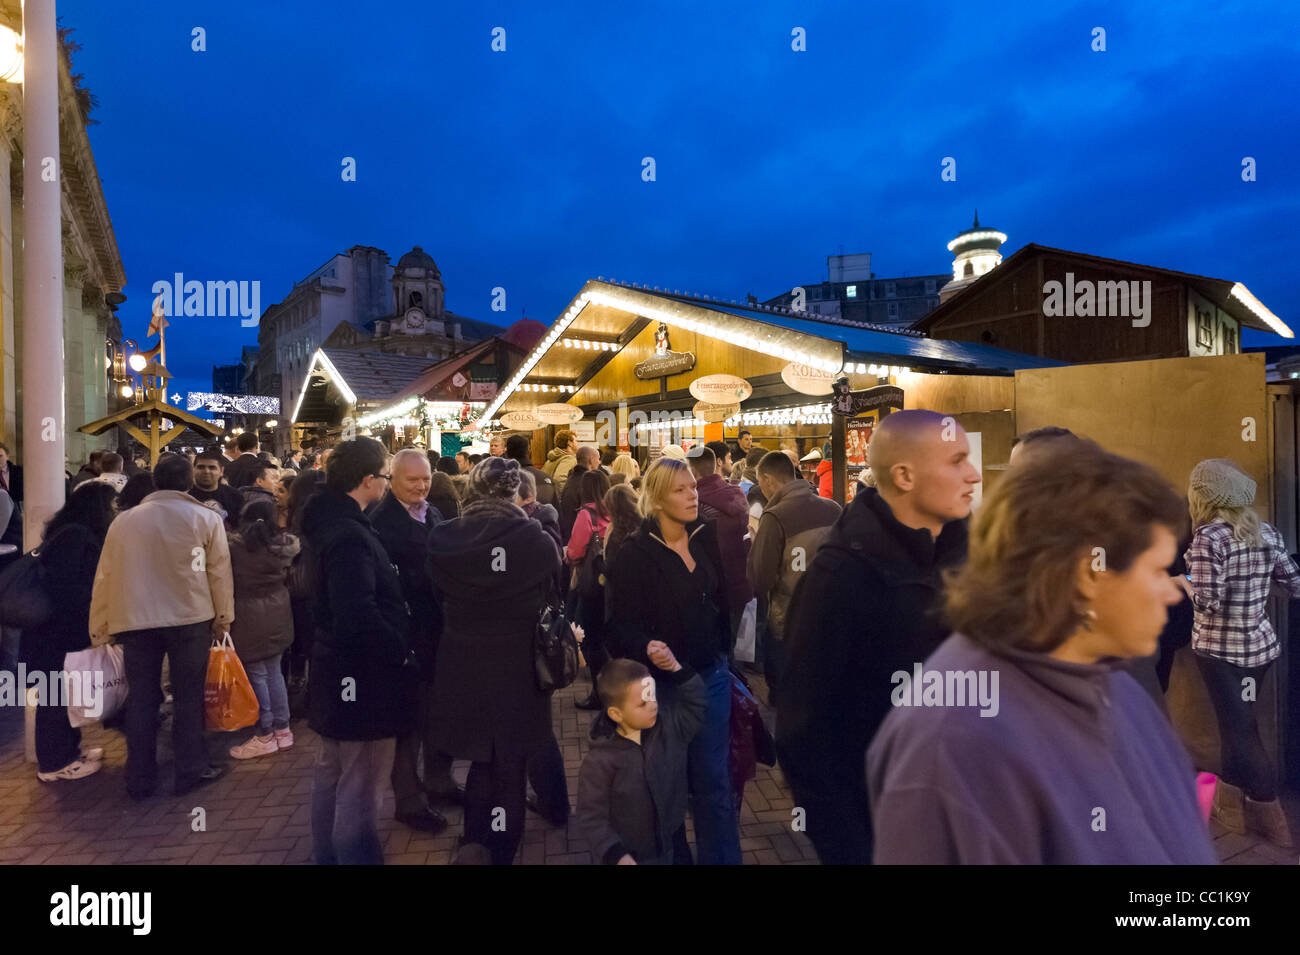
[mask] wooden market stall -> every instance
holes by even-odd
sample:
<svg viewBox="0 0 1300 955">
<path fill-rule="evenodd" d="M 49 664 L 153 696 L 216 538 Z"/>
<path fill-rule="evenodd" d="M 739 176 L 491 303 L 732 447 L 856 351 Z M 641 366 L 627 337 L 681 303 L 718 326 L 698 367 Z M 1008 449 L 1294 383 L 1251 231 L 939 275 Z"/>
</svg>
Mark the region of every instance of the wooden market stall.
<svg viewBox="0 0 1300 955">
<path fill-rule="evenodd" d="M 816 318 L 776 306 L 744 306 L 691 295 L 594 280 L 587 283 L 484 414 L 485 422 L 508 412 L 537 412 L 552 403 L 578 407 L 583 417 L 573 426 L 581 442 L 634 453 L 644 464 L 666 444 L 735 438 L 742 426 L 752 432 L 756 443 L 770 450 L 789 448 L 801 454 L 831 442 L 836 498 L 842 502 L 851 492 L 849 479 L 864 467 L 869 428 L 888 406 L 858 416 L 856 425 L 833 413 L 832 381 L 842 376 L 854 391 L 890 384 L 920 393 L 952 394 L 971 389 L 964 403 L 973 412 L 1007 412 L 1010 377 L 1017 369 L 1059 365 L 1052 359 L 1032 358 L 973 343 L 935 341 L 909 330 Z M 692 386 L 720 375 L 742 380 L 746 395 L 727 413 L 702 408 Z M 543 460 L 556 431 L 539 420 L 532 446 L 535 461 Z M 989 377 L 1007 382 L 1001 387 L 977 384 Z M 954 379 L 946 387 L 925 383 L 932 378 Z"/>
</svg>

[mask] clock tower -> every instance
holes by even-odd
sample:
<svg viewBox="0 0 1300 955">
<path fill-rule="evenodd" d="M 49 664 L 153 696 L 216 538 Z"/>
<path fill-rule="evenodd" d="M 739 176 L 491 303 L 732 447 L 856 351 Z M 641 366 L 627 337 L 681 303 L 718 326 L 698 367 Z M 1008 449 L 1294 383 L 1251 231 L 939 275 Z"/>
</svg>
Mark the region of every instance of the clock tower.
<svg viewBox="0 0 1300 955">
<path fill-rule="evenodd" d="M 412 335 L 444 334 L 444 300 L 445 290 L 436 262 L 418 245 L 399 259 L 393 273 L 394 311 L 393 333 Z"/>
</svg>

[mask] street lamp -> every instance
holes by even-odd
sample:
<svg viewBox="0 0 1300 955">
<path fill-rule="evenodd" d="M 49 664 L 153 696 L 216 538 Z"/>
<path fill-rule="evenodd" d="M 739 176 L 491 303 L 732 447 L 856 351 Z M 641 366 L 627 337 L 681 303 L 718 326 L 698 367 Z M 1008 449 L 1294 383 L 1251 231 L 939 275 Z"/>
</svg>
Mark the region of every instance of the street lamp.
<svg viewBox="0 0 1300 955">
<path fill-rule="evenodd" d="M 22 38 L 18 33 L 6 26 L 0 26 L 0 81 L 21 84 L 23 80 L 23 55 Z"/>
</svg>

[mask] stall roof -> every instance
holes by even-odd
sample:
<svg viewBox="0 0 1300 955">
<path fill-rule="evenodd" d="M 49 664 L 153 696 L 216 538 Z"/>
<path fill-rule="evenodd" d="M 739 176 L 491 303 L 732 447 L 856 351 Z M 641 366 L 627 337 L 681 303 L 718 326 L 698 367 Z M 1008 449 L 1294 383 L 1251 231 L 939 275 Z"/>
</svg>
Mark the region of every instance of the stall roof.
<svg viewBox="0 0 1300 955">
<path fill-rule="evenodd" d="M 841 320 L 819 319 L 778 306 L 751 306 L 673 291 L 646 288 L 599 279 L 589 280 L 525 360 L 483 416 L 484 422 L 503 409 L 524 383 L 539 389 L 535 403 L 566 400 L 599 364 L 632 340 L 627 331 L 642 318 L 694 329 L 725 339 L 737 346 L 837 371 L 846 361 L 893 364 L 929 370 L 1007 376 L 1020 369 L 1059 366 L 1063 362 L 972 343 L 932 339 L 914 330 Z M 587 338 L 598 348 L 559 348 L 563 337 Z"/>
<path fill-rule="evenodd" d="M 1067 250 L 1028 243 L 1002 262 L 999 266 L 980 276 L 969 285 L 918 320 L 912 328 L 926 332 L 970 301 L 972 289 L 987 289 L 1012 273 L 1018 264 L 1034 256 L 1043 254 L 1068 258 L 1106 269 L 1149 273 L 1153 276 L 1187 284 L 1229 314 L 1243 326 L 1292 338 L 1294 334 L 1290 327 L 1257 299 L 1242 283 Z"/>
<path fill-rule="evenodd" d="M 888 364 L 928 365 L 984 373 L 1013 373 L 1017 370 L 1065 365 L 1062 361 L 1024 354 L 975 343 L 929 338 L 918 332 L 867 323 L 839 323 L 801 317 L 785 312 L 758 311 L 751 307 L 710 304 L 710 309 L 776 326 L 842 342 L 846 348 L 846 357 L 859 358 L 886 357 L 899 359 Z"/>
<path fill-rule="evenodd" d="M 331 387 L 345 404 L 361 405 L 384 400 L 420 377 L 421 373 L 438 363 L 426 357 L 351 350 L 338 348 L 316 350 L 308 367 L 291 421 L 302 422 L 328 420 L 339 402 L 330 399 Z"/>
</svg>

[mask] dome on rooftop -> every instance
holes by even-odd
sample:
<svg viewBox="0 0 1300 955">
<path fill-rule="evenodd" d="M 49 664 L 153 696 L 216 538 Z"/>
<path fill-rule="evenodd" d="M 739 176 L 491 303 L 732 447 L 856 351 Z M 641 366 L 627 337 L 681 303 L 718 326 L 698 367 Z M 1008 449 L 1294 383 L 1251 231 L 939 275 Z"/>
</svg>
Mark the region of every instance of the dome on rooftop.
<svg viewBox="0 0 1300 955">
<path fill-rule="evenodd" d="M 402 270 L 409 268 L 421 268 L 431 271 L 435 276 L 440 277 L 440 272 L 433 258 L 423 251 L 422 247 L 416 245 L 413 249 L 405 254 L 399 259 L 396 268 Z"/>
</svg>

